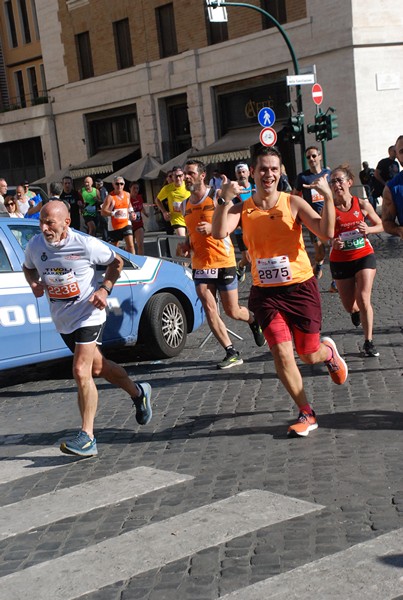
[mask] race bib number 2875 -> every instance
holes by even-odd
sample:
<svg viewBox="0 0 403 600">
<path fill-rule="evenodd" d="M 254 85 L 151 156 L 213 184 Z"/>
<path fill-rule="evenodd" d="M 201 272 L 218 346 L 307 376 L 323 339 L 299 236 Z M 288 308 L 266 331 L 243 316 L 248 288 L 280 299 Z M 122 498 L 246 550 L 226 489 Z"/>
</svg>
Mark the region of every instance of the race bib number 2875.
<svg viewBox="0 0 403 600">
<path fill-rule="evenodd" d="M 266 285 L 278 285 L 282 283 L 292 281 L 292 276 L 290 264 L 288 256 L 279 256 L 281 257 L 264 258 L 256 259 L 256 267 L 260 283 Z"/>
</svg>

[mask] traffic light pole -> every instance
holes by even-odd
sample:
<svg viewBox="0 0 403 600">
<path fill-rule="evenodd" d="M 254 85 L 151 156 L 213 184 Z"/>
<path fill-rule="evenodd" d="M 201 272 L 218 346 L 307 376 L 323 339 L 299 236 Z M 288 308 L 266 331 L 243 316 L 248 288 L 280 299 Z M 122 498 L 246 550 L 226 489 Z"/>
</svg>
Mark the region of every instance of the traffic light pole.
<svg viewBox="0 0 403 600">
<path fill-rule="evenodd" d="M 241 2 L 228 2 L 220 0 L 207 0 L 208 5 L 214 8 L 224 6 L 235 6 L 249 8 L 259 12 L 269 19 L 278 30 L 286 43 L 290 53 L 293 64 L 295 75 L 299 75 L 300 73 L 298 61 L 294 49 L 286 32 L 277 20 L 269 13 L 263 9 L 257 6 Z M 296 89 L 297 111 L 301 118 L 301 134 L 300 138 L 301 160 L 304 170 L 306 169 L 305 144 L 304 119 L 301 85 L 297 85 Z"/>
<path fill-rule="evenodd" d="M 327 166 L 327 161 L 326 144 L 326 140 L 323 139 L 321 142 L 322 152 L 322 159 L 323 167 L 326 168 Z M 319 106 L 317 106 L 316 111 L 316 113 L 317 115 L 321 113 L 322 112 Z"/>
</svg>

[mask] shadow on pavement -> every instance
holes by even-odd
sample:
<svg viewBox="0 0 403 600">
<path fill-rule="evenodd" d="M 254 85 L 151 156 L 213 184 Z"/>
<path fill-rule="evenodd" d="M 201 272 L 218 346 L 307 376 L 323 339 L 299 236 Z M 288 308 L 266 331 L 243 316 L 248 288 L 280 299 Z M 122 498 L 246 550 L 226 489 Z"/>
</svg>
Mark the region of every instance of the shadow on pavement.
<svg viewBox="0 0 403 600">
<path fill-rule="evenodd" d="M 189 439 L 209 437 L 226 437 L 260 435 L 270 435 L 276 439 L 286 439 L 286 427 L 291 418 L 274 425 L 268 425 L 262 424 L 221 429 L 217 427 L 220 421 L 231 420 L 259 415 L 266 415 L 268 421 L 272 421 L 273 415 L 280 414 L 287 411 L 244 411 L 233 413 L 209 414 L 190 416 L 186 422 L 159 431 L 151 432 L 138 428 L 134 430 L 110 428 L 96 429 L 97 441 L 103 443 L 118 444 L 154 442 L 165 441 L 173 439 Z M 333 414 L 318 414 L 318 422 L 321 429 L 347 430 L 358 431 L 398 431 L 403 430 L 403 413 L 395 411 L 367 410 L 363 411 L 342 412 Z M 0 436 L 0 444 L 44 446 L 57 444 L 60 438 L 72 433 L 66 430 L 50 433 L 17 434 Z M 1 460 L 10 460 L 6 458 Z"/>
</svg>

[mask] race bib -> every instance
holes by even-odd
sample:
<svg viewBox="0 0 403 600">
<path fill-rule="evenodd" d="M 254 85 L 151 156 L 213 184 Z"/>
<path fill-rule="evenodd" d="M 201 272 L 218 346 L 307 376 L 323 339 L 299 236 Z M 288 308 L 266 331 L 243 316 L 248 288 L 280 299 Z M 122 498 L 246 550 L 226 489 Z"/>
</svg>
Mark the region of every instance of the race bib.
<svg viewBox="0 0 403 600">
<path fill-rule="evenodd" d="M 340 233 L 340 240 L 343 241 L 343 250 L 350 250 L 359 249 L 365 247 L 365 239 L 362 234 L 358 229 L 354 229 L 356 230 L 348 231 Z"/>
<path fill-rule="evenodd" d="M 315 190 L 313 189 L 311 189 L 311 199 L 312 203 L 323 202 L 324 202 L 324 197 Z"/>
<path fill-rule="evenodd" d="M 194 273 L 194 278 L 197 279 L 217 279 L 218 277 L 218 270 L 217 268 L 213 268 L 211 269 L 196 269 Z"/>
<path fill-rule="evenodd" d="M 87 213 L 89 215 L 95 215 L 96 213 L 96 206 L 94 205 L 87 205 L 85 208 L 85 213 Z"/>
<path fill-rule="evenodd" d="M 135 211 L 133 214 L 133 220 L 136 221 L 140 221 L 141 219 L 141 212 Z"/>
<path fill-rule="evenodd" d="M 113 212 L 113 217 L 118 220 L 127 220 L 128 218 L 128 209 L 126 208 L 118 208 L 120 209 L 115 209 Z"/>
<path fill-rule="evenodd" d="M 76 300 L 80 294 L 80 290 L 74 273 L 72 271 L 65 273 L 54 273 L 46 274 L 44 278 L 48 293 L 49 299 L 52 301 L 69 301 Z"/>
<path fill-rule="evenodd" d="M 176 212 L 180 213 L 181 211 L 182 202 L 173 201 L 173 211 Z"/>
<path fill-rule="evenodd" d="M 292 282 L 292 276 L 290 264 L 288 256 L 279 256 L 281 257 L 265 258 L 256 259 L 256 268 L 260 283 L 266 285 L 278 285 L 285 282 Z"/>
</svg>

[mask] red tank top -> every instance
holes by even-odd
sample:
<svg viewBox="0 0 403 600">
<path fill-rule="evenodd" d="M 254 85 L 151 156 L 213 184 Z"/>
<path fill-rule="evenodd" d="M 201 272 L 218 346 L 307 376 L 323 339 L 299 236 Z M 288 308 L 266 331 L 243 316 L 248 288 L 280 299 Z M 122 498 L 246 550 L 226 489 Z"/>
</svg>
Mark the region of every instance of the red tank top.
<svg viewBox="0 0 403 600">
<path fill-rule="evenodd" d="M 351 206 L 348 211 L 343 211 L 335 207 L 336 213 L 336 221 L 334 237 L 338 237 L 344 242 L 344 246 L 341 250 L 333 248 L 330 253 L 330 260 L 334 262 L 342 262 L 356 260 L 368 255 L 374 253 L 373 247 L 367 237 L 358 231 L 358 224 L 364 221 L 364 216 L 361 210 L 358 197 L 353 197 Z"/>
</svg>

